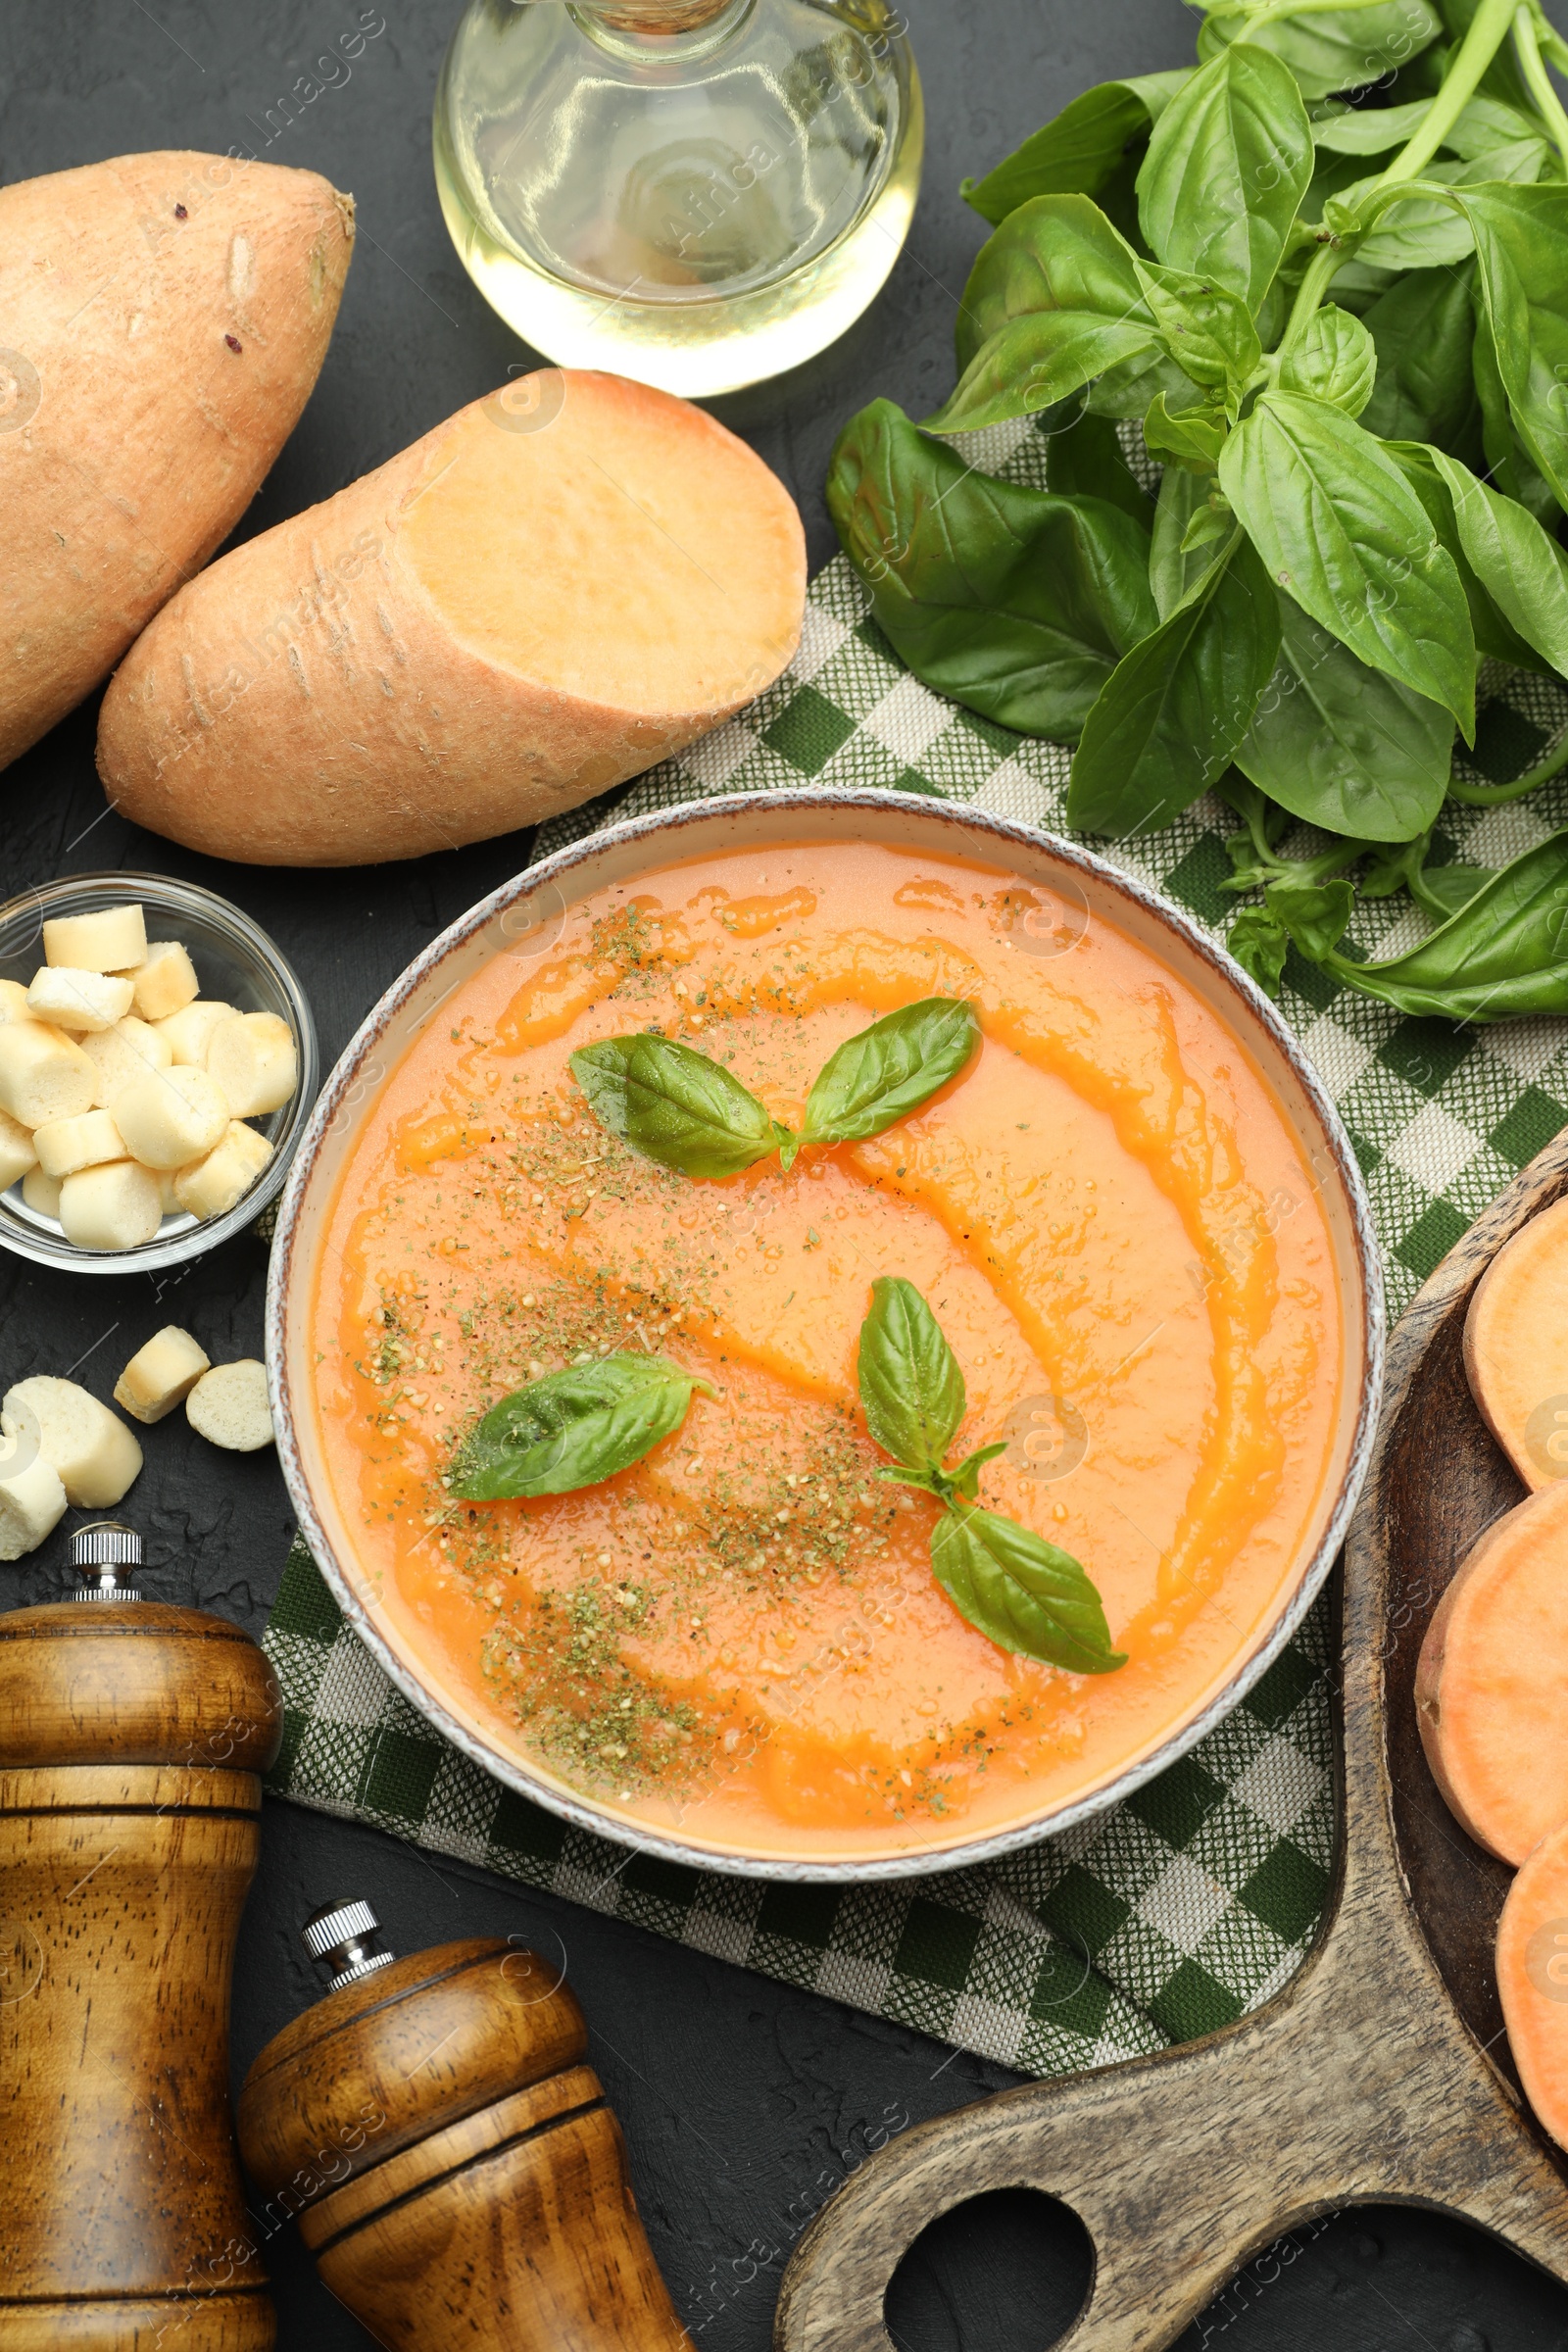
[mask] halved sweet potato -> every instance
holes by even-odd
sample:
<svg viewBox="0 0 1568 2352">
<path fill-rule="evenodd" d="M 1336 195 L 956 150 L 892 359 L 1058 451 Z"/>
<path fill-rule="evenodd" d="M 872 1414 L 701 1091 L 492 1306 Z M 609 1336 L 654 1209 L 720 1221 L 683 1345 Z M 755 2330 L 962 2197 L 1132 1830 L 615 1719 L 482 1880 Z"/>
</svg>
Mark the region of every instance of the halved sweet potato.
<svg viewBox="0 0 1568 2352">
<path fill-rule="evenodd" d="M 1568 1486 L 1535 1494 L 1493 1525 L 1471 1551 L 1444 1594 L 1428 1630 L 1417 1666 L 1416 1704 L 1422 1741 L 1434 1776 L 1456 1818 L 1478 1843 L 1516 1866 L 1568 1813 Z"/>
<path fill-rule="evenodd" d="M 1466 1373 L 1478 1406 L 1521 1478 L 1535 1491 L 1568 1477 L 1568 1200 L 1567 1196 L 1537 1215 L 1499 1251 L 1475 1291 L 1466 1318 L 1463 1348 Z"/>
<path fill-rule="evenodd" d="M 758 457 L 707 414 L 666 394 L 606 375 L 546 369 L 474 404 L 338 496 L 240 547 L 186 587 L 144 634 L 115 678 L 102 709 L 99 770 L 122 815 L 198 850 L 247 862 L 338 865 L 415 857 L 527 825 L 651 766 L 756 697 L 788 662 L 800 638 L 805 587 L 804 534 L 792 499 Z"/>
<path fill-rule="evenodd" d="M 105 677 L 154 612 L 204 564 L 239 520 L 301 414 L 325 355 L 353 244 L 353 202 L 309 171 L 176 150 L 130 156 L 0 188 L 0 767 L 20 755 Z"/>
<path fill-rule="evenodd" d="M 1527 2096 L 1541 2124 L 1559 2145 L 1568 2148 L 1568 1823 L 1539 1842 L 1521 1867 L 1500 1915 L 1496 1951 L 1497 1979 L 1509 2043 Z"/>
</svg>

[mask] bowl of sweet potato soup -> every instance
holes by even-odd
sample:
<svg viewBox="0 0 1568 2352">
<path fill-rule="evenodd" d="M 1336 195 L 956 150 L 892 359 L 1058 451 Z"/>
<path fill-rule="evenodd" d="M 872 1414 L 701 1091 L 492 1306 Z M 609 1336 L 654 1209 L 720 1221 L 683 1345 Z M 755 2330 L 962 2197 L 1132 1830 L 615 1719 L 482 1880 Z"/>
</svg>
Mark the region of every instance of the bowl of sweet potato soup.
<svg viewBox="0 0 1568 2352">
<path fill-rule="evenodd" d="M 613 827 L 526 871 L 437 939 L 373 1010 L 327 1083 L 291 1177 L 273 1255 L 268 1341 L 281 1455 L 305 1537 L 364 1641 L 414 1704 L 497 1779 L 574 1823 L 669 1857 L 769 1876 L 830 1880 L 953 1868 L 1073 1824 L 1169 1765 L 1265 1672 L 1300 1621 L 1341 1543 L 1371 1441 L 1382 1318 L 1366 1200 L 1337 1117 L 1275 1011 L 1184 915 L 1092 856 L 987 813 L 884 794 L 789 794 L 702 803 Z"/>
</svg>

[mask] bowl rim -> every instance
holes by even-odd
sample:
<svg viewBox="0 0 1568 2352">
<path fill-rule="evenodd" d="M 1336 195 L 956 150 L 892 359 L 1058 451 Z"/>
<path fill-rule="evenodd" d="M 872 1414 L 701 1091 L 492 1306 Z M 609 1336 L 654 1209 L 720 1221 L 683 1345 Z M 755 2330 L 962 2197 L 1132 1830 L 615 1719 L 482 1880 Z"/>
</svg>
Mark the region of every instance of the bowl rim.
<svg viewBox="0 0 1568 2352">
<path fill-rule="evenodd" d="M 599 827 L 512 877 L 431 941 L 370 1008 L 323 1085 L 291 1165 L 270 1254 L 266 1312 L 266 1358 L 278 1456 L 302 1537 L 348 1623 L 397 1689 L 448 1742 L 494 1780 L 587 1835 L 690 1869 L 790 1884 L 858 1884 L 916 1878 L 983 1865 L 1064 1833 L 1120 1803 L 1171 1766 L 1231 1713 L 1272 1666 L 1298 1630 L 1339 1556 L 1369 1467 L 1381 1396 L 1386 1323 L 1381 1254 L 1361 1171 L 1334 1103 L 1279 1011 L 1217 942 L 1170 900 L 1092 852 L 1054 833 L 971 805 L 876 789 L 787 788 L 703 797 Z M 1102 1787 L 1042 1817 L 900 1855 L 816 1861 L 738 1852 L 626 1818 L 564 1789 L 468 1729 L 423 1685 L 377 1625 L 332 1548 L 304 1470 L 287 1373 L 289 1308 L 304 1201 L 321 1145 L 342 1108 L 361 1060 L 443 960 L 515 905 L 612 847 L 677 840 L 686 825 L 769 810 L 808 819 L 858 808 L 919 816 L 1007 851 L 1047 852 L 1172 930 L 1245 1005 L 1275 1045 L 1317 1115 L 1348 1213 L 1348 1229 L 1362 1293 L 1359 1338 L 1364 1369 L 1343 1474 L 1318 1542 L 1264 1637 L 1200 1713 Z"/>
<path fill-rule="evenodd" d="M 213 929 L 232 931 L 272 974 L 296 1037 L 299 1078 L 268 1165 L 231 1209 L 127 1250 L 92 1251 L 72 1244 L 64 1235 L 25 1225 L 0 1212 L 0 1247 L 24 1261 L 67 1273 L 120 1276 L 154 1272 L 191 1262 L 255 1225 L 278 1196 L 306 1134 L 319 1077 L 319 1044 L 311 1003 L 297 973 L 274 940 L 245 909 L 197 882 L 136 869 L 109 869 L 63 876 L 35 885 L 0 905 L 0 931 L 27 910 L 36 909 L 40 939 L 43 920 L 68 911 L 76 896 L 91 897 L 96 904 L 145 903 L 175 911 L 177 901 L 194 902 Z"/>
</svg>

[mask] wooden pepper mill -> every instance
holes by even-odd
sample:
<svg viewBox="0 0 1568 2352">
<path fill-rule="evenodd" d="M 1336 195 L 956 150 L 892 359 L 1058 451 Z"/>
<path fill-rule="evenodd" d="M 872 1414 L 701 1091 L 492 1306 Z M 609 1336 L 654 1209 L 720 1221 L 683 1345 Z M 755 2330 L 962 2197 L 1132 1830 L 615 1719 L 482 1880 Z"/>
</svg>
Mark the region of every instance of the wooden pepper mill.
<svg viewBox="0 0 1568 2352">
<path fill-rule="evenodd" d="M 281 1730 L 280 1694 L 266 1657 L 238 1627 L 195 1609 L 141 1601 L 130 1579 L 142 1549 L 131 1530 L 106 1524 L 74 1537 L 74 1562 L 85 1581 L 74 1599 L 0 1616 L 0 2352 L 270 2352 L 275 2325 L 242 2198 L 228 2104 L 227 2032 L 232 1952 L 258 1851 L 262 1771 L 275 1753 Z"/>
<path fill-rule="evenodd" d="M 384 2346 L 440 2352 L 671 2352 L 688 2341 L 656 2266 L 630 2191 L 621 2132 L 585 2058 L 586 2029 L 576 2000 L 539 1956 L 495 1939 L 462 1940 L 400 1960 L 378 1947 L 378 1923 L 368 1905 L 356 1900 L 318 1911 L 302 1932 L 307 1950 L 328 1976 L 328 1993 L 264 2048 L 247 2075 L 237 2116 L 242 2157 L 273 2212 L 295 2212 L 323 2280 Z"/>
</svg>

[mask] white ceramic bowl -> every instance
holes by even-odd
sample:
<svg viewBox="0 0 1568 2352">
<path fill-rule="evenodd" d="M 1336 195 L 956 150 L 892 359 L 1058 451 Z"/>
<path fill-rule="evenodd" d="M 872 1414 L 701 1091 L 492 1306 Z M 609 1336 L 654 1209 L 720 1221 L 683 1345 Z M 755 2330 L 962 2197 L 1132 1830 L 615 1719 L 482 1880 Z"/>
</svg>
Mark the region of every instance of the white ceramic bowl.
<svg viewBox="0 0 1568 2352">
<path fill-rule="evenodd" d="M 948 804 L 878 792 L 785 792 L 701 802 L 601 831 L 520 875 L 433 941 L 370 1013 L 328 1079 L 297 1157 L 279 1216 L 268 1300 L 268 1355 L 279 1454 L 304 1536 L 343 1609 L 396 1685 L 447 1739 L 500 1781 L 579 1827 L 672 1860 L 781 1880 L 852 1881 L 918 1875 L 981 1862 L 1087 1819 L 1165 1769 L 1230 1710 L 1268 1668 L 1298 1628 L 1337 1555 L 1363 1477 L 1375 1427 L 1383 1349 L 1382 1291 L 1375 1238 L 1356 1163 L 1331 1103 L 1277 1012 L 1224 953 L 1179 910 L 1088 853 L 998 817 Z M 568 1788 L 541 1764 L 505 1744 L 456 1682 L 380 1601 L 326 1474 L 314 1410 L 310 1310 L 316 1256 L 334 1186 L 381 1084 L 451 993 L 499 953 L 527 965 L 550 951 L 572 901 L 678 860 L 738 847 L 770 849 L 836 838 L 944 854 L 1012 870 L 1087 920 L 1100 914 L 1162 960 L 1232 1029 L 1268 1081 L 1315 1177 L 1340 1282 L 1344 1327 L 1340 1412 L 1312 1536 L 1267 1620 L 1215 1694 L 1176 1723 L 1153 1750 L 1079 1798 L 1006 1827 L 867 1861 L 748 1852 L 693 1834 L 658 1832 Z"/>
<path fill-rule="evenodd" d="M 203 998 L 227 1002 L 241 1011 L 269 1011 L 286 1020 L 295 1037 L 300 1078 L 293 1100 L 276 1112 L 253 1122 L 273 1144 L 273 1157 L 239 1202 L 221 1216 L 201 1220 L 186 1211 L 171 1212 L 152 1241 L 127 1251 L 92 1251 L 70 1242 L 58 1222 L 24 1203 L 20 1182 L 0 1198 L 0 1246 L 35 1262 L 86 1273 L 118 1275 L 155 1271 L 202 1255 L 254 1223 L 280 1192 L 315 1100 L 320 1064 L 314 1019 L 297 976 L 269 936 L 236 906 L 202 888 L 160 875 L 117 872 L 68 877 L 27 892 L 0 908 L 0 976 L 28 984 L 43 961 L 42 927 L 44 920 L 135 903 L 145 906 L 149 938 L 179 940 L 191 955 Z"/>
</svg>

